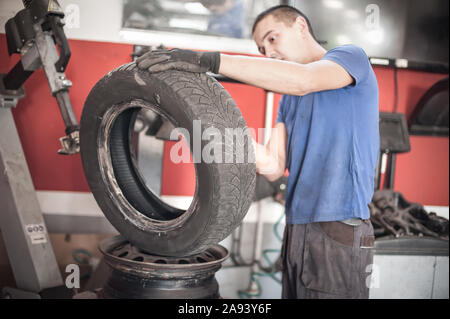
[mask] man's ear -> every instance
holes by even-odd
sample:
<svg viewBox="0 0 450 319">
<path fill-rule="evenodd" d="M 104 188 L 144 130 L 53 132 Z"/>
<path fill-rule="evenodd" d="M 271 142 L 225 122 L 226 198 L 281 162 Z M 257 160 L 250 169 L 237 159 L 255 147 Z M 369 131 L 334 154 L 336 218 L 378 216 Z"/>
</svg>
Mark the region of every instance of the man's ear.
<svg viewBox="0 0 450 319">
<path fill-rule="evenodd" d="M 306 21 L 303 17 L 299 16 L 298 16 L 295 21 L 294 23 L 299 30 L 303 33 L 308 30 L 307 22 Z"/>
</svg>

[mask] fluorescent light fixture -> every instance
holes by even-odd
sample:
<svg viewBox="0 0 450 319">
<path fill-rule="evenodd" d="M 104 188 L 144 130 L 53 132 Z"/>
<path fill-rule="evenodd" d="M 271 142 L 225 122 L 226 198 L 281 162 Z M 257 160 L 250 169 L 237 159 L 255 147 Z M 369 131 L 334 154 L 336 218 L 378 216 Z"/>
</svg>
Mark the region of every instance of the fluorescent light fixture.
<svg viewBox="0 0 450 319">
<path fill-rule="evenodd" d="M 185 3 L 184 6 L 187 12 L 194 14 L 209 14 L 209 10 L 204 7 L 201 3 L 196 2 L 193 2 L 189 3 Z"/>
<path fill-rule="evenodd" d="M 395 63 L 398 68 L 408 68 L 408 64 L 409 64 L 407 59 L 397 59 L 396 58 Z"/>
<path fill-rule="evenodd" d="M 388 59 L 376 58 L 370 58 L 370 60 L 371 64 L 375 65 L 379 65 L 388 66 L 390 62 L 389 61 Z"/>
<path fill-rule="evenodd" d="M 323 5 L 331 9 L 339 9 L 343 8 L 344 5 L 342 1 L 336 0 L 323 0 Z"/>
<path fill-rule="evenodd" d="M 159 4 L 164 11 L 169 11 L 182 12 L 186 10 L 185 7 L 185 3 L 177 1 L 159 1 Z"/>
<path fill-rule="evenodd" d="M 169 26 L 171 27 L 178 28 L 193 29 L 202 31 L 206 31 L 208 26 L 207 22 L 205 21 L 196 20 L 188 19 L 173 18 L 169 20 Z"/>
</svg>

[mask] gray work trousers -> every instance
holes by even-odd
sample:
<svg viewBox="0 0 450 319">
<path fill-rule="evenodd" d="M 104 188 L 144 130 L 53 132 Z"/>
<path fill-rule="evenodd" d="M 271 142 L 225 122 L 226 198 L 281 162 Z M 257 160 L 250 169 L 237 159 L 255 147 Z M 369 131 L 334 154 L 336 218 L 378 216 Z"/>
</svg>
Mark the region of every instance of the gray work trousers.
<svg viewBox="0 0 450 319">
<path fill-rule="evenodd" d="M 367 299 L 369 295 L 369 287 L 373 258 L 373 252 L 374 236 L 372 224 L 367 219 L 358 226 L 351 226 L 338 221 L 291 225 L 286 225 L 283 242 L 282 253 L 282 299 Z"/>
</svg>

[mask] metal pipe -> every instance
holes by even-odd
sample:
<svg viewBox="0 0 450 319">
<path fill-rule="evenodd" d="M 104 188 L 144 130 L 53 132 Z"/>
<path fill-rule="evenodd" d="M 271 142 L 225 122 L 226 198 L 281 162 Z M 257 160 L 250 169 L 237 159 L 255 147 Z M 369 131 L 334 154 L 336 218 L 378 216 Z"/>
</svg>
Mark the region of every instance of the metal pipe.
<svg viewBox="0 0 450 319">
<path fill-rule="evenodd" d="M 253 259 L 253 264 L 251 270 L 252 274 L 253 273 L 258 271 L 259 263 L 262 253 L 263 228 L 263 224 L 262 207 L 260 200 L 257 204 L 257 217 L 255 241 Z M 264 134 L 264 145 L 266 145 L 270 139 L 270 135 L 272 128 L 273 117 L 274 99 L 274 92 L 267 92 L 266 95 L 265 121 Z M 251 279 L 250 284 L 249 291 L 253 292 L 259 290 L 257 283 Z"/>
<path fill-rule="evenodd" d="M 375 181 L 374 183 L 375 187 L 375 191 L 380 189 L 381 183 L 381 176 L 382 160 L 383 154 L 384 153 L 380 152 L 378 157 L 375 174 Z"/>
<path fill-rule="evenodd" d="M 77 129 L 79 125 L 72 107 L 68 91 L 60 91 L 55 94 L 62 117 L 66 127 L 66 134 L 69 134 L 73 131 Z"/>
<path fill-rule="evenodd" d="M 391 153 L 390 157 L 389 166 L 389 178 L 388 183 L 389 181 L 388 188 L 390 189 L 394 189 L 395 170 L 396 162 L 396 155 L 395 153 Z"/>
<path fill-rule="evenodd" d="M 265 117 L 264 138 L 264 144 L 266 145 L 269 141 L 272 128 L 273 117 L 274 99 L 274 93 L 272 92 L 267 92 L 266 97 L 266 104 Z"/>
</svg>

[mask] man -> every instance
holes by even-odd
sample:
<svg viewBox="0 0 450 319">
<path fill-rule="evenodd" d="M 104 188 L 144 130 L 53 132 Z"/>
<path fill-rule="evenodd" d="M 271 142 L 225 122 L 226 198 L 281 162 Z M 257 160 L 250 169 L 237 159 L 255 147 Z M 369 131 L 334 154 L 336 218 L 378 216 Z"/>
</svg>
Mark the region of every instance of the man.
<svg viewBox="0 0 450 319">
<path fill-rule="evenodd" d="M 243 0 L 203 0 L 202 3 L 211 11 L 212 15 L 208 23 L 208 33 L 220 35 L 236 38 L 242 38 L 244 35 L 245 11 Z"/>
<path fill-rule="evenodd" d="M 211 12 L 207 30 L 211 34 L 219 35 L 236 38 L 242 38 L 244 34 L 245 10 L 243 0 L 178 0 L 184 2 L 199 2 Z"/>
<path fill-rule="evenodd" d="M 308 19 L 303 13 L 289 6 L 277 6 L 264 12 L 256 19 L 253 29 L 253 37 L 260 51 L 267 58 L 260 58 L 224 55 L 217 52 L 200 53 L 182 50 L 166 52 L 150 53 L 138 60 L 138 66 L 155 73 L 169 69 L 180 69 L 193 72 L 211 71 L 268 90 L 284 94 L 279 109 L 277 121 L 267 146 L 254 143 L 256 149 L 257 171 L 271 180 L 281 177 L 287 168 L 289 172 L 286 203 L 286 226 L 283 247 L 283 298 L 368 298 L 368 288 L 367 284 L 373 257 L 373 229 L 369 219 L 368 205 L 372 197 L 374 186 L 374 175 L 379 146 L 378 111 L 378 89 L 376 79 L 364 50 L 352 45 L 341 46 L 327 52 L 316 40 Z"/>
</svg>

